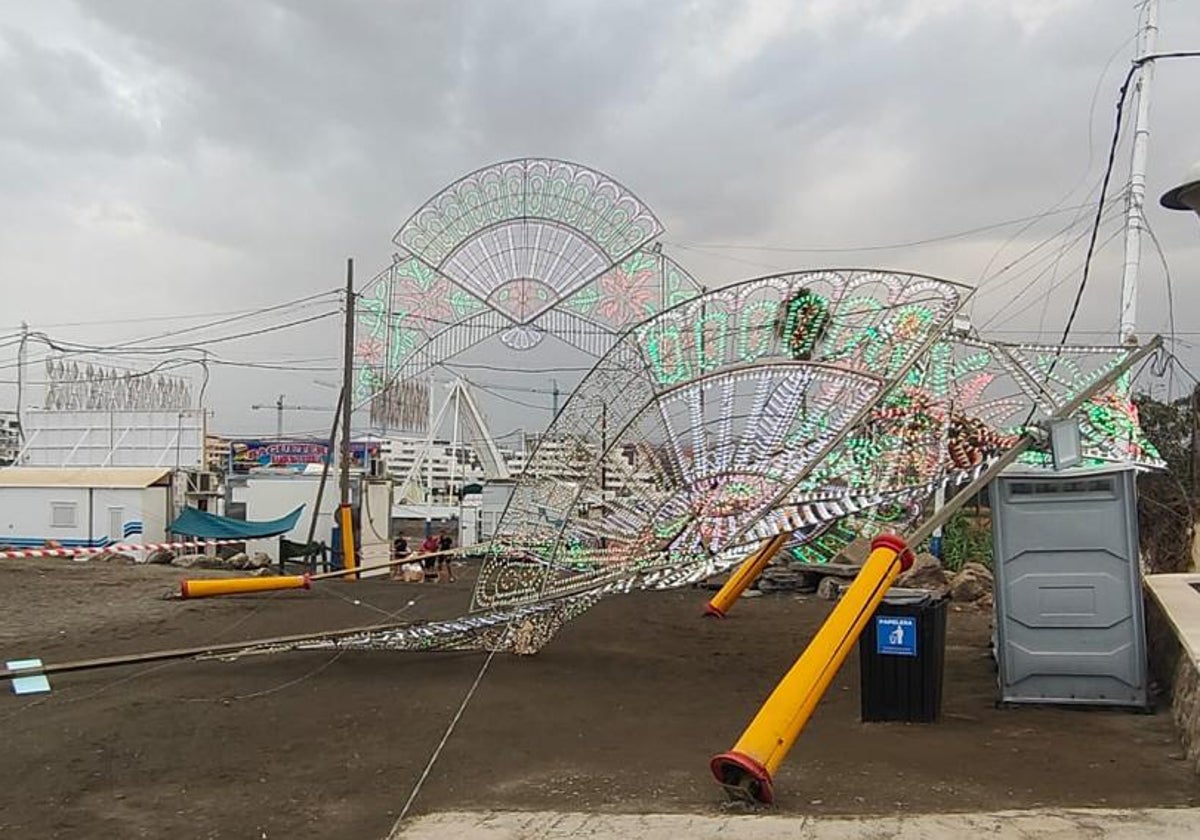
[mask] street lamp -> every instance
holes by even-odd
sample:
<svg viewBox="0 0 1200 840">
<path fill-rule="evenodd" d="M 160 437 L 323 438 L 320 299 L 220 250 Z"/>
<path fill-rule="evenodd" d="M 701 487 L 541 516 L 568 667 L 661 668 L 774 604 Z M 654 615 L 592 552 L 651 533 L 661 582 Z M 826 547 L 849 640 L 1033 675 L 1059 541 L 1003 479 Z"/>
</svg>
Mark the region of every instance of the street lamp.
<svg viewBox="0 0 1200 840">
<path fill-rule="evenodd" d="M 1184 182 L 1164 194 L 1160 199 L 1161 205 L 1169 209 L 1182 210 L 1190 210 L 1200 215 L 1200 160 L 1192 168 Z"/>
</svg>

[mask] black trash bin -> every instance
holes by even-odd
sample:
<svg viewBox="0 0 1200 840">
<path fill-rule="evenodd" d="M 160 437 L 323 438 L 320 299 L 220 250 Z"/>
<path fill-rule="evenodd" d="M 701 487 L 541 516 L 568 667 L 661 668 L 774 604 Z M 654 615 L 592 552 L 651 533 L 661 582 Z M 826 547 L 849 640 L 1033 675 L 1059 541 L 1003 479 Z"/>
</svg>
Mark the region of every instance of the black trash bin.
<svg viewBox="0 0 1200 840">
<path fill-rule="evenodd" d="M 934 722 L 940 717 L 945 654 L 946 599 L 931 593 L 889 593 L 878 607 L 859 639 L 861 690 L 861 713 L 863 721 Z"/>
</svg>

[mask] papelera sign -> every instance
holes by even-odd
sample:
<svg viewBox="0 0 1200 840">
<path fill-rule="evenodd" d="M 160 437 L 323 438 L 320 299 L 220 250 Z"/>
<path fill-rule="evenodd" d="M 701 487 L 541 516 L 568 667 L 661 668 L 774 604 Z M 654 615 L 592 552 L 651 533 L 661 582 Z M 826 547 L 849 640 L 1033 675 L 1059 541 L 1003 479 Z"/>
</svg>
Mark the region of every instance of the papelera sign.
<svg viewBox="0 0 1200 840">
<path fill-rule="evenodd" d="M 911 616 L 891 616 L 877 615 L 875 619 L 876 637 L 876 650 L 878 654 L 916 657 L 918 654 L 916 618 Z"/>
</svg>

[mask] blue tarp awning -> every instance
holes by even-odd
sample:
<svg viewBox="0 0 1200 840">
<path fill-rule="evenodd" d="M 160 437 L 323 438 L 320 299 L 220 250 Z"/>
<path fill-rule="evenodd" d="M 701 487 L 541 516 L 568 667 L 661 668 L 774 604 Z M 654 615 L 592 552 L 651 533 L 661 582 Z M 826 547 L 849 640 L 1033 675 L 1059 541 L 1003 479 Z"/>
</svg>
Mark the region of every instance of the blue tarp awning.
<svg viewBox="0 0 1200 840">
<path fill-rule="evenodd" d="M 204 539 L 250 539 L 277 536 L 288 532 L 295 526 L 304 508 L 304 504 L 285 516 L 271 521 L 248 521 L 232 519 L 191 508 L 185 508 L 177 519 L 168 526 L 168 532 Z"/>
</svg>

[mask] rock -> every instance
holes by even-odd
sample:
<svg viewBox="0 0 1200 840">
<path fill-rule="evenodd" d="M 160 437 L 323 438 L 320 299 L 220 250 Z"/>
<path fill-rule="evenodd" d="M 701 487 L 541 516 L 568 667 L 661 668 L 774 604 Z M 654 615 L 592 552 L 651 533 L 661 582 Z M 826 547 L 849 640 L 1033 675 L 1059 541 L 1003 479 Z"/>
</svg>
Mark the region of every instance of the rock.
<svg viewBox="0 0 1200 840">
<path fill-rule="evenodd" d="M 965 563 L 961 571 L 965 571 L 969 569 L 978 574 L 987 580 L 990 586 L 994 580 L 994 576 L 991 570 L 985 564 L 975 561 Z"/>
<path fill-rule="evenodd" d="M 825 577 L 819 583 L 817 589 L 817 596 L 825 600 L 834 601 L 838 600 L 842 593 L 843 585 L 841 581 L 834 577 Z"/>
<path fill-rule="evenodd" d="M 961 602 L 974 602 L 986 595 L 991 595 L 993 580 L 990 571 L 978 563 L 968 563 L 963 568 L 950 582 L 950 595 L 953 600 Z"/>
<path fill-rule="evenodd" d="M 203 568 L 202 564 L 211 559 L 202 554 L 185 554 L 177 557 L 172 561 L 172 565 L 184 568 Z"/>
<path fill-rule="evenodd" d="M 217 565 L 212 568 L 246 569 L 251 568 L 250 559 L 245 553 L 239 552 L 229 556 L 228 558 L 215 557 L 210 559 L 215 561 Z"/>
<path fill-rule="evenodd" d="M 107 563 L 111 562 L 120 563 L 131 565 L 137 562 L 133 556 L 119 552 L 107 551 L 103 551 L 94 555 L 90 558 L 92 562 L 103 562 Z"/>
<path fill-rule="evenodd" d="M 812 572 L 789 569 L 783 566 L 769 566 L 762 573 L 758 582 L 759 589 L 764 592 L 789 590 L 799 592 L 810 593 L 816 591 L 821 575 Z"/>
<path fill-rule="evenodd" d="M 855 566 L 860 567 L 864 564 L 871 551 L 871 539 L 863 537 L 858 537 L 845 547 L 840 553 L 834 562 L 840 562 Z"/>
<path fill-rule="evenodd" d="M 265 568 L 272 565 L 272 561 L 269 555 L 263 552 L 254 552 L 249 558 L 249 568 Z"/>
<path fill-rule="evenodd" d="M 146 562 L 150 564 L 163 565 L 168 565 L 173 563 L 175 559 L 175 553 L 168 549 L 158 549 L 151 552 L 147 557 Z"/>
<path fill-rule="evenodd" d="M 938 559 L 930 554 L 923 553 L 916 556 L 915 561 L 911 567 L 897 578 L 895 586 L 899 587 L 939 591 L 945 589 L 949 584 L 949 578 Z"/>
</svg>

